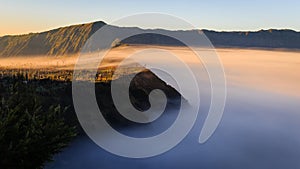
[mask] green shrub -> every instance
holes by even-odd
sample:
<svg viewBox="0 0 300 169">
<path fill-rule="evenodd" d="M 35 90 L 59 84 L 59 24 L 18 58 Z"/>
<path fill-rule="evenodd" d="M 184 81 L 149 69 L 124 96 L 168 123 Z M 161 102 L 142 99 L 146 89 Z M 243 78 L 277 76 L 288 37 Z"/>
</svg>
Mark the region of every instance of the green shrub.
<svg viewBox="0 0 300 169">
<path fill-rule="evenodd" d="M 75 128 L 66 125 L 62 116 L 66 109 L 58 105 L 44 108 L 33 93 L 29 92 L 30 89 L 24 88 L 22 84 L 17 83 L 11 90 L 11 94 L 6 98 L 2 97 L 0 105 L 0 167 L 4 169 L 12 169 L 16 168 L 20 169 L 22 168 L 27 169 L 43 168 L 45 162 L 51 161 L 53 155 L 57 153 L 69 143 L 76 134 Z"/>
</svg>

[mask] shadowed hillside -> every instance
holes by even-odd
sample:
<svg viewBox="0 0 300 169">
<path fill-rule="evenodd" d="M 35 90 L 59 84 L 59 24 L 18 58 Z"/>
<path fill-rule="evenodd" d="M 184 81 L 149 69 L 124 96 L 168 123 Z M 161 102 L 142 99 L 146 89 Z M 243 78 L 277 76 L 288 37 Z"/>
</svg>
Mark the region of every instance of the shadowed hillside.
<svg viewBox="0 0 300 169">
<path fill-rule="evenodd" d="M 122 41 L 122 43 L 133 44 L 169 45 L 176 46 L 182 46 L 183 44 L 177 40 L 160 34 L 161 33 L 165 33 L 180 36 L 184 35 L 193 38 L 195 34 L 204 33 L 216 47 L 242 47 L 277 48 L 296 49 L 300 49 L 300 33 L 292 30 L 263 30 L 255 32 L 219 32 L 207 30 L 172 31 L 164 30 L 144 30 L 132 27 L 123 27 L 109 26 L 108 24 L 109 33 L 112 33 L 116 38 L 124 32 L 135 32 L 137 31 L 143 34 L 130 37 Z M 33 55 L 65 55 L 79 52 L 89 37 L 100 28 L 106 24 L 100 21 L 100 22 L 69 26 L 56 29 L 40 33 L 33 33 L 24 35 L 0 37 L 0 57 L 10 56 Z"/>
<path fill-rule="evenodd" d="M 298 32 L 291 30 L 285 29 L 287 30 L 279 30 L 272 29 L 268 30 L 262 30 L 254 32 L 219 32 L 204 30 L 204 32 L 209 38 L 215 46 L 228 47 L 249 47 L 270 48 L 279 48 L 296 49 L 300 49 L 300 32 Z"/>
</svg>

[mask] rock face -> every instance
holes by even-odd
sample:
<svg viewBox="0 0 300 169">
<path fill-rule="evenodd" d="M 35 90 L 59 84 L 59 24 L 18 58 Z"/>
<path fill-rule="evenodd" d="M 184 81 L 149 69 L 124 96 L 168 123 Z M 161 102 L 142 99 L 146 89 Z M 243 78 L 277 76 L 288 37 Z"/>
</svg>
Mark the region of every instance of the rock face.
<svg viewBox="0 0 300 169">
<path fill-rule="evenodd" d="M 32 33 L 24 35 L 12 36 L 8 36 L 0 37 L 0 56 L 5 56 L 38 55 L 59 55 L 70 54 L 79 52 L 82 47 L 86 41 L 91 35 L 105 24 L 104 22 L 96 22 L 92 23 L 78 25 L 75 25 L 56 29 L 40 33 Z"/>
<path fill-rule="evenodd" d="M 175 107 L 180 107 L 180 103 L 182 98 L 180 94 L 172 87 L 168 85 L 154 74 L 150 71 L 144 71 L 137 74 L 132 80 L 130 84 L 129 91 L 130 100 L 132 104 L 137 110 L 144 111 L 150 108 L 149 98 L 148 97 L 150 92 L 154 89 L 159 89 L 163 91 L 166 95 L 168 100 L 167 105 L 167 109 L 169 105 L 170 106 Z M 110 84 L 98 83 L 100 84 L 96 84 L 96 95 L 99 106 L 104 116 L 110 124 L 115 126 L 122 125 L 133 125 L 134 123 L 124 118 L 116 109 L 112 100 Z M 117 79 L 121 81 L 128 80 L 126 76 Z M 121 85 L 123 84 L 118 84 Z"/>
<path fill-rule="evenodd" d="M 277 48 L 296 49 L 300 49 L 300 33 L 292 30 L 275 30 L 272 29 L 268 30 L 262 30 L 255 32 L 218 32 L 205 30 L 203 31 L 215 46 L 228 47 L 247 47 L 270 48 Z"/>
<path fill-rule="evenodd" d="M 105 25 L 107 24 L 101 21 L 99 22 L 69 26 L 56 29 L 40 33 L 33 33 L 24 35 L 12 36 L 6 36 L 0 37 L 0 57 L 30 55 L 62 55 L 71 54 L 79 52 L 89 37 L 95 32 Z M 216 47 L 250 47 L 275 48 L 300 49 L 300 33 L 292 30 L 275 30 L 272 29 L 268 30 L 263 30 L 255 32 L 219 32 L 207 30 L 170 31 L 166 30 L 151 30 L 151 32 L 167 32 L 173 34 L 184 34 L 192 37 L 196 33 L 204 33 Z M 146 34 L 142 34 L 130 37 L 122 41 L 122 43 L 133 44 L 144 44 L 167 45 L 171 45 L 182 46 L 183 44 L 179 41 L 166 36 L 153 33 L 146 33 L 149 30 L 144 30 L 132 27 L 117 27 L 108 25 L 110 29 L 117 32 L 132 31 L 138 30 L 144 32 Z"/>
</svg>

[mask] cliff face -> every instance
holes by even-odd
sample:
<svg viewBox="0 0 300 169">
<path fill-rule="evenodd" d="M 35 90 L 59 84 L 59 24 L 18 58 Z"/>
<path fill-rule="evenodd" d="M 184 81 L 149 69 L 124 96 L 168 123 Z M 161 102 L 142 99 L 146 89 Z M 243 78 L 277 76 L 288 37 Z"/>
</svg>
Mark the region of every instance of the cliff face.
<svg viewBox="0 0 300 169">
<path fill-rule="evenodd" d="M 104 22 L 95 22 L 91 23 L 66 27 L 56 29 L 45 32 L 39 33 L 33 33 L 24 35 L 12 36 L 5 36 L 0 38 L 0 56 L 9 56 L 32 55 L 59 55 L 70 54 L 74 53 L 79 52 L 82 47 L 86 41 L 91 35 L 105 24 Z"/>
<path fill-rule="evenodd" d="M 234 47 L 250 47 L 273 48 L 279 48 L 296 49 L 300 49 L 300 32 L 298 32 L 291 30 L 275 30 L 271 29 L 269 30 L 262 30 L 255 32 L 219 32 L 204 30 L 204 32 L 206 35 L 212 42 L 215 46 Z"/>
<path fill-rule="evenodd" d="M 149 98 L 148 97 L 151 91 L 155 89 L 160 89 L 166 94 L 167 100 L 166 110 L 169 108 L 180 108 L 181 99 L 185 100 L 178 91 L 163 81 L 157 76 L 149 70 L 147 70 L 139 73 L 133 78 L 130 84 L 129 91 L 130 100 L 132 104 L 137 110 L 142 111 L 148 110 L 151 106 L 149 102 Z M 114 126 L 123 125 L 136 125 L 136 123 L 130 121 L 123 117 L 117 110 L 114 104 L 111 93 L 111 88 L 110 84 L 102 83 L 96 83 L 95 85 L 97 102 L 103 115 L 110 124 Z M 128 75 L 126 75 L 117 80 L 119 81 L 118 85 L 122 86 L 124 82 L 128 80 Z M 127 92 L 126 90 L 122 92 Z"/>
<path fill-rule="evenodd" d="M 69 26 L 56 29 L 40 33 L 33 33 L 24 35 L 0 37 L 0 57 L 28 55 L 62 55 L 75 53 L 79 52 L 89 37 L 100 28 L 106 24 L 100 21 L 100 22 Z M 210 40 L 215 47 L 251 47 L 274 48 L 300 49 L 300 33 L 292 30 L 263 30 L 255 32 L 220 32 L 205 30 L 199 31 L 205 34 Z M 177 40 L 166 36 L 153 33 L 145 33 L 128 38 L 122 41 L 123 43 L 132 44 L 144 44 L 167 45 L 173 45 L 182 46 L 183 44 Z M 173 34 L 184 34 L 193 37 L 194 34 L 200 32 L 197 30 L 183 31 L 153 30 L 151 32 L 167 32 Z M 140 28 L 129 28 L 110 26 L 113 32 L 135 31 Z M 148 30 L 141 30 L 145 32 Z"/>
</svg>

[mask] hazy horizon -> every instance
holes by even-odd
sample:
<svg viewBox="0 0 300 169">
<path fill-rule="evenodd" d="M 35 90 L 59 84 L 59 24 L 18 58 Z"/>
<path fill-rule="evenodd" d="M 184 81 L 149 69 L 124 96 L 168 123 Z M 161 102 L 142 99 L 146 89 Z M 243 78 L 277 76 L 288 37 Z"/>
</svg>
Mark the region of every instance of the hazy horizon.
<svg viewBox="0 0 300 169">
<path fill-rule="evenodd" d="M 298 65 L 300 63 L 299 52 L 287 51 L 266 50 L 252 49 L 230 48 L 216 48 L 216 51 L 224 67 L 227 78 L 233 85 L 248 87 L 265 91 L 299 97 L 300 94 L 298 86 L 300 85 L 300 77 L 298 73 L 300 69 Z M 79 54 L 76 54 L 63 57 L 36 56 L 0 58 L 0 68 L 5 69 L 38 69 L 69 70 L 73 70 L 79 56 Z M 111 50 L 105 57 L 106 58 L 99 67 L 113 67 L 118 65 L 126 56 L 130 56 L 137 51 L 154 48 L 171 51 L 188 64 L 195 65 L 199 62 L 188 48 L 184 47 L 168 46 L 135 45 L 131 46 L 122 46 Z M 157 61 L 150 57 L 144 57 L 149 63 Z M 175 65 L 165 57 L 163 61 L 168 63 L 173 66 Z M 200 48 L 196 50 L 204 50 Z"/>
<path fill-rule="evenodd" d="M 263 29 L 291 29 L 296 31 L 300 31 L 300 24 L 296 21 L 300 13 L 297 7 L 300 5 L 300 2 L 291 0 L 281 3 L 268 0 L 245 2 L 237 2 L 232 0 L 228 1 L 210 1 L 192 2 L 172 1 L 172 3 L 165 1 L 142 2 L 138 1 L 116 1 L 112 2 L 100 1 L 89 1 L 89 4 L 84 1 L 53 1 L 49 2 L 39 1 L 10 1 L 0 0 L 1 4 L 0 8 L 2 15 L 0 15 L 2 23 L 0 30 L 0 36 L 25 34 L 33 32 L 40 32 L 64 26 L 78 24 L 87 23 L 97 21 L 103 21 L 109 24 L 122 17 L 142 13 L 154 12 L 155 13 L 167 13 L 183 19 L 200 29 L 204 29 L 220 31 L 255 31 Z M 171 25 L 168 23 L 160 23 L 160 28 L 172 30 L 191 29 L 191 27 L 183 27 Z M 116 26 L 137 26 L 143 28 L 155 28 L 154 24 L 145 22 L 140 25 L 133 25 L 129 23 Z"/>
<path fill-rule="evenodd" d="M 15 34 L 7 34 L 1 35 L 0 33 L 0 37 L 7 36 L 11 36 L 24 35 L 34 33 L 40 33 L 45 32 L 56 29 L 66 27 L 77 25 L 86 24 L 97 22 L 101 22 L 101 21 L 109 25 L 117 26 L 122 27 L 137 27 L 143 29 L 162 29 L 175 31 L 179 31 L 184 30 L 182 31 L 191 30 L 195 30 L 192 28 L 188 29 L 169 29 L 160 27 L 156 27 L 150 28 L 136 25 L 130 26 L 125 26 L 118 24 L 111 24 L 105 21 L 101 20 L 96 20 L 94 21 L 90 21 L 79 23 L 70 24 L 66 25 L 63 25 L 51 28 L 45 30 L 41 30 L 36 32 L 30 31 L 25 33 Z M 292 30 L 298 32 L 300 32 L 300 30 L 296 30 L 291 28 L 264 28 L 253 30 L 232 30 L 222 30 L 203 28 L 197 28 L 195 29 L 202 30 L 206 30 L 220 32 L 257 32 L 263 30 Z"/>
</svg>

